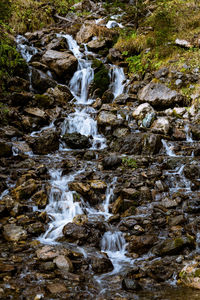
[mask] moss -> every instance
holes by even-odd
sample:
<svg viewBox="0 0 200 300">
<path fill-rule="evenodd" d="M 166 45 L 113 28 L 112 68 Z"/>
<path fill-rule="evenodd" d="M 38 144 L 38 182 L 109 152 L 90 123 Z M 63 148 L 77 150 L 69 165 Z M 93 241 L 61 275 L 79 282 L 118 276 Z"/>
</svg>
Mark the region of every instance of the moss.
<svg viewBox="0 0 200 300">
<path fill-rule="evenodd" d="M 182 238 L 175 238 L 174 240 L 174 244 L 176 248 L 181 248 L 184 244 L 184 242 Z"/>
<path fill-rule="evenodd" d="M 125 167 L 136 168 L 137 168 L 137 164 L 136 160 L 132 159 L 134 158 L 128 157 L 123 157 L 122 159 L 122 163 Z"/>
<path fill-rule="evenodd" d="M 101 61 L 95 60 L 93 62 L 93 67 L 95 67 L 94 74 L 94 78 L 93 82 L 92 91 L 94 91 L 98 89 L 98 95 L 100 98 L 103 94 L 108 88 L 110 83 L 110 79 L 109 76 L 108 71 L 105 66 Z"/>
<path fill-rule="evenodd" d="M 194 277 L 199 277 L 200 279 L 200 269 L 196 269 L 194 275 Z"/>
</svg>

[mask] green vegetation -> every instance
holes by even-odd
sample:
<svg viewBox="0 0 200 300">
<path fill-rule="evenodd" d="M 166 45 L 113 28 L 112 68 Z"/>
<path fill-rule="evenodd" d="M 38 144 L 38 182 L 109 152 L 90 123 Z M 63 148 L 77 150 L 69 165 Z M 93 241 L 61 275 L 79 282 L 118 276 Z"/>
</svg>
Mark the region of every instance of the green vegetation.
<svg viewBox="0 0 200 300">
<path fill-rule="evenodd" d="M 135 29 L 131 28 L 125 28 L 120 31 L 120 35 L 115 47 L 117 49 L 125 56 L 128 63 L 129 73 L 138 73 L 142 76 L 147 70 L 152 71 L 163 66 L 167 66 L 171 68 L 174 66 L 180 70 L 184 63 L 188 63 L 193 67 L 199 66 L 200 50 L 196 46 L 198 43 L 200 28 L 200 2 L 193 0 L 183 1 L 185 0 L 165 0 L 145 1 L 145 6 L 143 1 L 138 0 L 133 8 L 126 6 L 127 15 L 127 19 L 135 20 Z M 175 45 L 176 38 L 185 39 L 193 45 L 193 49 L 185 49 Z"/>
<path fill-rule="evenodd" d="M 123 156 L 122 161 L 123 166 L 131 168 L 137 168 L 137 164 L 136 160 L 135 160 L 131 157 L 124 157 Z"/>
<path fill-rule="evenodd" d="M 94 78 L 93 82 L 92 91 L 94 91 L 96 90 L 99 97 L 101 97 L 103 94 L 108 88 L 110 83 L 110 79 L 108 73 L 108 71 L 103 63 L 99 60 L 94 60 L 93 63 L 93 68 L 95 68 L 94 73 Z"/>
</svg>

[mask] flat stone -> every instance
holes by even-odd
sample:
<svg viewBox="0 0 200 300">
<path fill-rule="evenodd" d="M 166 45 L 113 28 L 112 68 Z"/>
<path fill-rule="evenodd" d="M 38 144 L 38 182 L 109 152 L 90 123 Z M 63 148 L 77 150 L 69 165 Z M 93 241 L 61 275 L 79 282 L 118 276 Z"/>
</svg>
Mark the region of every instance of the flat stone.
<svg viewBox="0 0 200 300">
<path fill-rule="evenodd" d="M 69 258 L 64 256 L 65 255 L 60 255 L 56 257 L 53 261 L 59 269 L 64 270 L 67 272 L 71 272 L 73 270 L 73 266 L 72 263 Z"/>
<path fill-rule="evenodd" d="M 57 251 L 54 247 L 47 245 L 41 248 L 36 251 L 37 258 L 44 261 L 49 260 L 51 260 L 58 256 L 59 254 L 58 249 Z"/>
<path fill-rule="evenodd" d="M 47 289 L 51 292 L 49 293 L 56 294 L 66 292 L 67 292 L 67 289 L 64 284 L 58 283 L 55 283 L 47 285 Z"/>
<path fill-rule="evenodd" d="M 3 235 L 5 239 L 9 241 L 16 242 L 21 240 L 25 240 L 27 238 L 27 234 L 26 230 L 24 230 L 22 226 L 18 226 L 15 224 L 8 224 L 3 227 Z"/>
</svg>

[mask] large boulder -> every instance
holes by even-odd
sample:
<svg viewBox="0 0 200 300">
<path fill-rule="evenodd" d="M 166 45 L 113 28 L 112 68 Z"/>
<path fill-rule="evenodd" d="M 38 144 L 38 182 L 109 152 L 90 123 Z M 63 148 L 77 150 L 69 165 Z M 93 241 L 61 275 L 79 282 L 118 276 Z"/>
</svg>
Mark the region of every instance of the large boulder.
<svg viewBox="0 0 200 300">
<path fill-rule="evenodd" d="M 166 117 L 159 117 L 158 119 L 154 121 L 151 127 L 152 131 L 153 132 L 163 134 L 168 134 L 168 133 L 170 129 L 170 123 L 168 118 Z"/>
<path fill-rule="evenodd" d="M 116 151 L 122 153 L 133 154 L 138 155 L 142 154 L 147 155 L 151 155 L 159 153 L 160 149 L 162 148 L 161 135 L 149 133 L 136 133 L 138 132 L 129 134 L 125 137 L 120 138 L 112 142 L 111 141 L 110 147 L 112 151 Z"/>
<path fill-rule="evenodd" d="M 76 38 L 76 40 L 79 44 L 84 43 L 85 43 L 89 42 L 92 38 L 93 37 L 96 35 L 96 30 L 97 26 L 96 24 L 86 25 L 85 24 L 79 29 L 81 30 L 77 33 Z"/>
<path fill-rule="evenodd" d="M 57 51 L 53 50 L 47 50 L 44 54 L 42 58 L 42 61 L 49 66 L 49 67 L 59 78 L 63 80 L 66 79 L 70 79 L 73 75 L 77 68 L 77 64 L 78 64 L 77 60 L 73 55 L 66 51 L 62 52 Z"/>
<path fill-rule="evenodd" d="M 64 85 L 58 85 L 54 88 L 51 88 L 47 90 L 47 94 L 53 97 L 54 98 L 56 103 L 61 104 L 65 104 L 74 98 L 68 87 Z"/>
<path fill-rule="evenodd" d="M 47 154 L 54 151 L 58 150 L 59 146 L 59 132 L 58 132 L 53 129 L 49 128 L 50 129 L 43 130 L 40 134 L 39 136 L 27 138 L 29 139 L 27 141 L 30 146 L 35 154 Z"/>
<path fill-rule="evenodd" d="M 135 109 L 134 110 L 132 114 L 133 117 L 137 120 L 143 120 L 146 115 L 146 114 L 150 113 L 154 113 L 155 111 L 152 106 L 148 103 L 144 103 L 140 105 Z"/>
<path fill-rule="evenodd" d="M 91 143 L 89 139 L 90 138 L 86 136 L 76 132 L 72 133 L 66 133 L 62 138 L 67 145 L 68 146 L 73 149 L 78 149 L 89 148 L 91 147 Z"/>
<path fill-rule="evenodd" d="M 157 238 L 155 235 L 145 234 L 147 235 L 135 236 L 137 235 L 130 236 L 129 240 L 128 238 L 129 245 L 128 243 L 128 248 L 129 252 L 135 252 L 133 253 L 143 254 L 147 252 L 148 252 L 149 249 L 152 248 L 153 244 L 154 246 L 157 240 Z"/>
<path fill-rule="evenodd" d="M 8 241 L 17 242 L 23 240 L 25 240 L 27 238 L 27 234 L 26 230 L 24 230 L 22 226 L 18 226 L 15 224 L 8 224 L 3 227 L 3 234 L 4 238 Z"/>
<path fill-rule="evenodd" d="M 4 140 L 0 140 L 0 157 L 7 157 L 12 155 L 12 146 L 5 141 Z"/>
<path fill-rule="evenodd" d="M 147 102 L 153 106 L 154 107 L 161 109 L 172 107 L 183 102 L 183 96 L 179 93 L 174 90 L 172 90 L 163 84 L 157 83 L 153 83 L 151 82 L 139 91 L 138 95 L 139 101 L 143 102 Z"/>
<path fill-rule="evenodd" d="M 103 38 L 105 39 L 99 38 L 98 39 L 90 41 L 87 45 L 89 50 L 93 51 L 94 52 L 99 52 L 99 51 L 109 47 L 112 45 L 112 41 L 111 39 Z"/>
<path fill-rule="evenodd" d="M 47 89 L 51 87 L 55 87 L 56 86 L 56 82 L 50 77 L 45 73 L 40 70 L 33 68 L 32 70 L 32 74 L 31 79 L 32 85 L 34 89 L 41 93 L 44 93 Z"/>
</svg>

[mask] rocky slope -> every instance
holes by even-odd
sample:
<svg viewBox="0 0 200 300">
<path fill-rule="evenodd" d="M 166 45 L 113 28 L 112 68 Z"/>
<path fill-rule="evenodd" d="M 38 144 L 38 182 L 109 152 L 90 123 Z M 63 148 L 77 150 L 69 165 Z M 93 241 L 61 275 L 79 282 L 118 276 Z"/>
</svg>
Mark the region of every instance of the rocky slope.
<svg viewBox="0 0 200 300">
<path fill-rule="evenodd" d="M 121 67 L 128 68 L 121 54 L 113 45 L 119 32 L 114 27 L 126 26 L 126 17 L 118 16 L 113 20 L 99 2 L 84 1 L 74 6 L 77 11 L 92 11 L 92 14 L 78 16 L 71 12 L 54 26 L 16 37 L 17 48 L 27 62 L 27 71 L 11 79 L 7 84 L 8 93 L 1 102 L 9 105 L 9 111 L 4 111 L 1 120 L 0 137 L 0 199 L 1 229 L 0 291 L 1 299 L 156 299 L 182 299 L 183 295 L 199 300 L 200 292 L 188 289 L 178 283 L 199 288 L 199 230 L 200 125 L 199 94 L 193 94 L 191 103 L 182 92 L 181 86 L 199 85 L 200 71 L 189 66 L 184 72 L 164 67 L 153 73 L 146 73 L 142 78 L 125 76 Z"/>
</svg>

